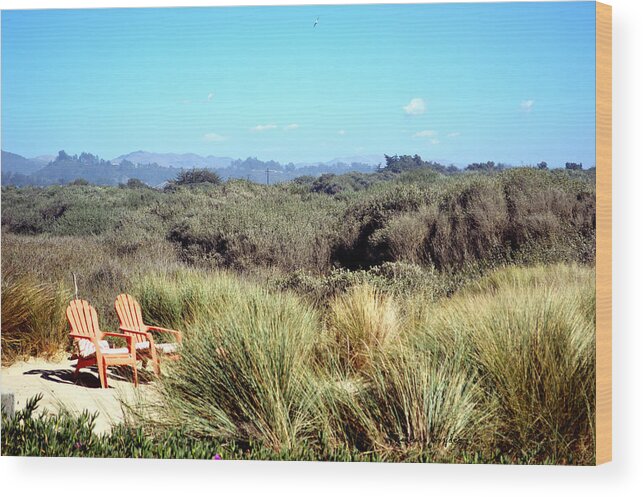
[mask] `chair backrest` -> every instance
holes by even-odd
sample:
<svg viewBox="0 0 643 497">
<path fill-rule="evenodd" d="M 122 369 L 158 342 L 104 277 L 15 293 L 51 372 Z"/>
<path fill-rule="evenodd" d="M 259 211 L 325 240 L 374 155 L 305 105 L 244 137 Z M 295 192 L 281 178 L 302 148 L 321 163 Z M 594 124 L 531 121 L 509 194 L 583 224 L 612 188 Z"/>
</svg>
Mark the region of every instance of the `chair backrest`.
<svg viewBox="0 0 643 497">
<path fill-rule="evenodd" d="M 146 327 L 143 321 L 141 307 L 134 297 L 128 294 L 121 294 L 117 296 L 114 305 L 119 321 L 119 326 L 139 331 L 145 331 Z M 145 341 L 145 337 L 143 335 L 135 334 L 131 334 L 134 338 L 135 342 L 141 342 Z"/>
<path fill-rule="evenodd" d="M 71 328 L 71 334 L 86 336 L 89 338 L 101 336 L 98 320 L 98 316 L 96 310 L 85 300 L 76 299 L 71 301 L 66 310 L 66 315 Z"/>
</svg>

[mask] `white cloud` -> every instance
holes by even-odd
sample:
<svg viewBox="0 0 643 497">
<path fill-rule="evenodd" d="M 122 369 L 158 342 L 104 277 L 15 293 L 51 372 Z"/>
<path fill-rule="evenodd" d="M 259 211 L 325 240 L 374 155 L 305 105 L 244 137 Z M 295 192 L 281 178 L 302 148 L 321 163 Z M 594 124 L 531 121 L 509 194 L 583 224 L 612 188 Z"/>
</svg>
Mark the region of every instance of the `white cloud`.
<svg viewBox="0 0 643 497">
<path fill-rule="evenodd" d="M 407 114 L 412 115 L 419 115 L 425 113 L 426 109 L 426 104 L 423 98 L 412 98 L 408 105 L 404 106 L 403 109 Z"/>
<path fill-rule="evenodd" d="M 264 125 L 258 125 L 251 129 L 254 131 L 259 132 L 261 132 L 276 129 L 278 125 L 272 124 L 266 124 Z"/>
<path fill-rule="evenodd" d="M 520 104 L 521 109 L 526 112 L 530 112 L 534 106 L 535 102 L 534 100 L 523 100 Z"/>
<path fill-rule="evenodd" d="M 454 138 L 460 136 L 460 132 L 452 132 L 447 134 L 447 137 L 452 138 Z"/>
<path fill-rule="evenodd" d="M 417 132 L 412 136 L 415 138 L 428 138 L 435 137 L 437 133 L 435 131 L 431 130 L 425 130 L 423 131 Z"/>
<path fill-rule="evenodd" d="M 214 93 L 212 92 L 207 95 L 207 101 L 212 101 L 212 100 L 214 97 Z"/>
<path fill-rule="evenodd" d="M 284 130 L 294 130 L 299 128 L 300 127 L 298 124 L 292 123 L 294 124 L 291 124 L 284 126 Z"/>
<path fill-rule="evenodd" d="M 437 139 L 432 139 L 430 142 L 431 144 L 436 145 L 440 143 L 441 142 Z"/>
<path fill-rule="evenodd" d="M 223 136 L 216 133 L 208 133 L 203 136 L 204 140 L 208 142 L 221 142 L 226 140 L 227 139 Z"/>
<path fill-rule="evenodd" d="M 342 129 L 338 131 L 338 134 L 342 136 L 346 135 L 346 131 Z"/>
</svg>

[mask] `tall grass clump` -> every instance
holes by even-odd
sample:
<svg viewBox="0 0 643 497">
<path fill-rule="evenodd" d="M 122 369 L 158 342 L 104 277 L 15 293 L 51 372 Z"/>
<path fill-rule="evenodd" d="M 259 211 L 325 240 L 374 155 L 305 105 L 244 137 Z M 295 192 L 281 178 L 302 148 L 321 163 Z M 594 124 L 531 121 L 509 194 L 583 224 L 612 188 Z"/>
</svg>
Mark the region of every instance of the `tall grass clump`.
<svg viewBox="0 0 643 497">
<path fill-rule="evenodd" d="M 333 341 L 336 347 L 341 361 L 348 366 L 356 370 L 360 370 L 368 367 L 376 350 L 382 351 L 389 347 L 399 334 L 400 328 L 400 318 L 396 304 L 391 297 L 375 289 L 370 285 L 365 283 L 350 288 L 347 292 L 336 297 L 331 304 L 329 311 L 328 328 Z"/>
<path fill-rule="evenodd" d="M 575 455 L 575 462 L 592 462 L 594 440 L 595 372 L 595 325 L 593 317 L 594 272 L 591 268 L 553 266 L 546 268 L 509 268 L 496 273 L 464 290 L 436 311 L 425 337 L 439 343 L 447 343 L 451 350 L 459 348 L 472 375 L 477 376 L 486 393 L 487 411 L 495 412 L 497 444 L 503 451 L 515 454 L 531 454 L 535 462 L 548 455 L 561 462 Z"/>
<path fill-rule="evenodd" d="M 253 286 L 213 275 L 204 285 L 218 288 L 228 298 L 210 303 L 206 300 L 193 324 L 188 326 L 182 350 L 182 360 L 170 369 L 161 383 L 163 415 L 168 423 L 187 427 L 192 435 L 220 437 L 245 443 L 257 442 L 276 450 L 296 447 L 318 438 L 319 407 L 313 374 L 314 348 L 320 325 L 316 312 L 299 299 L 288 294 L 272 294 Z M 216 291 L 208 295 L 216 297 Z"/>
<path fill-rule="evenodd" d="M 387 354 L 378 354 L 374 359 L 374 366 L 366 373 L 365 386 L 342 410 L 353 418 L 353 425 L 357 429 L 352 435 L 353 441 L 363 450 L 375 450 L 383 454 L 402 454 L 406 457 L 421 453 L 430 454 L 434 457 L 445 457 L 474 446 L 487 435 L 489 413 L 483 409 L 483 393 L 476 378 L 469 375 L 454 361 L 442 361 L 427 351 L 420 352 L 399 346 Z"/>
<path fill-rule="evenodd" d="M 59 285 L 40 282 L 28 275 L 17 275 L 10 272 L 3 274 L 1 292 L 2 298 L 1 311 L 2 315 L 1 336 L 3 366 L 23 356 L 52 356 L 64 349 L 67 344 L 67 332 L 64 311 L 66 302 L 69 296 L 67 291 Z"/>
</svg>

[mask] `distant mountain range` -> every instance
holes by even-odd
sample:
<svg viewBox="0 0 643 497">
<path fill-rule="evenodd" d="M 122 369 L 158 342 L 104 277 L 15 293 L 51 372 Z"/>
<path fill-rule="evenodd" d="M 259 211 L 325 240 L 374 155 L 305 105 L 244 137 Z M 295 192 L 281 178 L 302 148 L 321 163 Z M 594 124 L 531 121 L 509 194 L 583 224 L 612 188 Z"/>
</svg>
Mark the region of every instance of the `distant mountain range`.
<svg viewBox="0 0 643 497">
<path fill-rule="evenodd" d="M 5 151 L 1 151 L 1 168 L 3 173 L 13 173 L 30 174 L 46 166 L 49 161 L 46 161 L 39 158 L 35 158 L 29 159 L 13 153 Z"/>
<path fill-rule="evenodd" d="M 64 184 L 80 179 L 99 185 L 118 185 L 134 178 L 139 179 L 151 186 L 158 186 L 176 177 L 181 169 L 202 168 L 212 169 L 225 179 L 230 178 L 243 178 L 258 182 L 266 181 L 265 169 L 271 169 L 271 182 L 287 181 L 303 175 L 317 176 L 328 173 L 341 174 L 352 171 L 359 172 L 372 172 L 375 166 L 383 162 L 383 156 L 359 156 L 336 158 L 326 162 L 290 164 L 283 165 L 275 161 L 264 161 L 251 157 L 235 160 L 229 157 L 202 156 L 190 153 L 185 154 L 161 153 L 138 151 L 123 155 L 111 160 L 104 160 L 94 155 L 84 152 L 79 155 L 70 155 L 62 151 L 56 156 L 42 156 L 34 158 L 26 158 L 10 152 L 2 151 L 2 185 L 28 186 L 26 185 L 43 186 L 54 184 Z"/>
<path fill-rule="evenodd" d="M 214 168 L 227 167 L 232 163 L 233 159 L 229 157 L 217 157 L 210 155 L 205 157 L 192 153 L 181 154 L 169 153 L 158 153 L 142 151 L 135 151 L 115 158 L 111 162 L 116 164 L 120 164 L 124 160 L 137 164 L 150 164 L 154 163 L 163 167 L 186 168 Z"/>
<path fill-rule="evenodd" d="M 348 164 L 357 163 L 367 164 L 369 165 L 376 166 L 379 164 L 385 164 L 384 157 L 383 155 L 360 155 L 356 156 L 341 157 L 330 160 L 324 163 L 326 165 Z"/>
<path fill-rule="evenodd" d="M 112 162 L 117 164 L 124 160 L 137 164 L 150 164 L 155 163 L 163 167 L 186 168 L 218 168 L 229 167 L 235 160 L 230 157 L 202 156 L 192 153 L 181 154 L 169 153 L 158 153 L 142 151 L 137 151 L 116 157 Z M 295 164 L 295 167 L 304 167 L 324 165 L 330 166 L 355 163 L 364 164 L 375 166 L 383 162 L 383 156 L 379 155 L 362 155 L 360 156 L 339 157 L 325 162 L 302 162 Z"/>
</svg>

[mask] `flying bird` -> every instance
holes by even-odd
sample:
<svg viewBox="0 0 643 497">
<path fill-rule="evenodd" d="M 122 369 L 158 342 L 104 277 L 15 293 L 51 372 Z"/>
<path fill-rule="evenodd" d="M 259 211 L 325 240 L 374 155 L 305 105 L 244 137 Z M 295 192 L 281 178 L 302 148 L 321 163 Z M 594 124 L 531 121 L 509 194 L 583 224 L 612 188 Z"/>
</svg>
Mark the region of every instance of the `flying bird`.
<svg viewBox="0 0 643 497">
<path fill-rule="evenodd" d="M 319 21 L 319 17 L 318 16 L 314 22 L 313 27 L 314 28 L 315 28 Z"/>
</svg>

